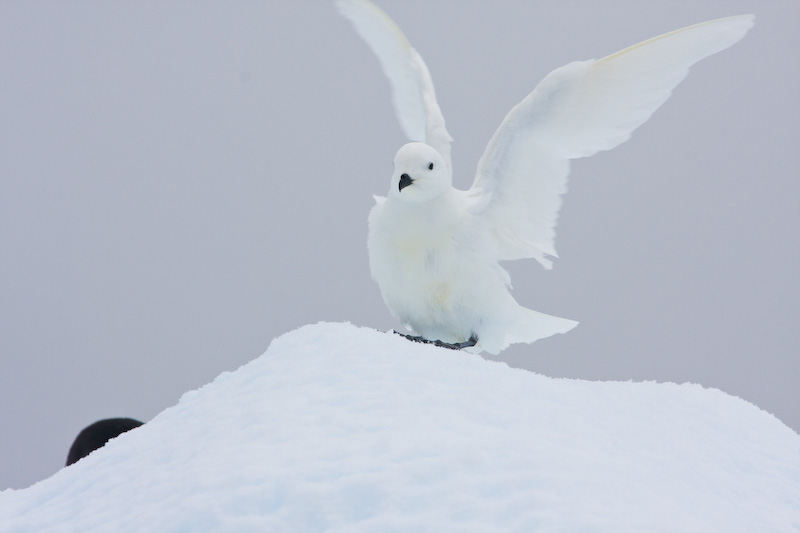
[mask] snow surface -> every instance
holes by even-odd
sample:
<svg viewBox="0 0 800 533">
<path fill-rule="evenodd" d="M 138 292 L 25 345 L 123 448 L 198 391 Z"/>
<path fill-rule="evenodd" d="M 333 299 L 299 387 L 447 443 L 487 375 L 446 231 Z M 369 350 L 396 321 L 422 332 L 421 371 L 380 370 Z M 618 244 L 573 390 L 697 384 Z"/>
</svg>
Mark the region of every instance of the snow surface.
<svg viewBox="0 0 800 533">
<path fill-rule="evenodd" d="M 485 360 L 477 355 L 412 343 L 395 335 L 347 325 L 326 323 L 304 327 L 275 339 L 265 355 L 193 392 L 146 424 L 117 438 L 85 459 L 26 489 L 0 492 L 0 531 L 73 531 L 481 531 L 800 531 L 800 437 L 771 415 L 738 398 L 696 385 L 587 381 L 555 379 Z"/>
</svg>

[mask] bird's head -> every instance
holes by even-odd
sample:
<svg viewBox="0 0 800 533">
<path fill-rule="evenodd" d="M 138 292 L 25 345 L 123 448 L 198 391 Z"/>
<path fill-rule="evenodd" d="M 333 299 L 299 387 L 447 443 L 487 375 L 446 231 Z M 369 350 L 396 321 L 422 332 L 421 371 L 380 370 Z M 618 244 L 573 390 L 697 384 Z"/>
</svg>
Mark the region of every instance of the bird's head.
<svg viewBox="0 0 800 533">
<path fill-rule="evenodd" d="M 400 148 L 394 158 L 394 172 L 392 176 L 389 196 L 395 197 L 403 201 L 414 202 L 423 202 L 433 199 L 452 187 L 452 181 L 450 173 L 441 155 L 433 148 L 425 143 L 413 142 L 405 145 Z"/>
</svg>

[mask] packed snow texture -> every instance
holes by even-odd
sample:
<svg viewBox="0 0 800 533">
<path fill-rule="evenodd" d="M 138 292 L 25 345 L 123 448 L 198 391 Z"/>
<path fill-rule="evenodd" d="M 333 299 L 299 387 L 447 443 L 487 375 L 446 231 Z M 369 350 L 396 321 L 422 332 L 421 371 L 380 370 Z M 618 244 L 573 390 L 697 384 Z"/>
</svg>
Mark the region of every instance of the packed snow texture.
<svg viewBox="0 0 800 533">
<path fill-rule="evenodd" d="M 193 392 L 146 424 L 124 434 L 82 460 L 27 489 L 0 493 L 0 531 L 75 531 L 255 531 L 800 531 L 800 437 L 771 415 L 742 400 L 700 385 L 587 381 L 555 379 L 482 359 L 477 355 L 413 343 L 398 336 L 343 324 L 319 324 L 298 329 L 275 340 L 265 355 Z"/>
</svg>

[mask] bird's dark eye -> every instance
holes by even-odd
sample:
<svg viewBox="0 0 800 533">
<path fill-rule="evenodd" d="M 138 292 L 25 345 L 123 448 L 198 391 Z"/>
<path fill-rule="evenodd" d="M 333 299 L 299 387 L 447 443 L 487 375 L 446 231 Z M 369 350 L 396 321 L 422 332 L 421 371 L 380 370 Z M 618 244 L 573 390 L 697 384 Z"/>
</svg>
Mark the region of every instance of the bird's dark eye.
<svg viewBox="0 0 800 533">
<path fill-rule="evenodd" d="M 429 170 L 433 170 L 434 166 L 433 162 L 429 163 L 428 168 Z"/>
</svg>

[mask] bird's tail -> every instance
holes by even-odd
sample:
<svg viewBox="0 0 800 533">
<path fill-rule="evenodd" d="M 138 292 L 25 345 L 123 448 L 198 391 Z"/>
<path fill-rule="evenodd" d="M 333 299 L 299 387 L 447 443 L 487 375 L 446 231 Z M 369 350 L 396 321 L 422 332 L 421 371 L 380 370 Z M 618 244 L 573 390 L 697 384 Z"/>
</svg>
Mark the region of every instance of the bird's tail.
<svg viewBox="0 0 800 533">
<path fill-rule="evenodd" d="M 511 343 L 523 342 L 528 343 L 556 334 L 565 333 L 578 325 L 577 321 L 561 318 L 522 307 L 522 313 L 518 327 L 509 332 L 507 340 Z"/>
<path fill-rule="evenodd" d="M 531 343 L 537 340 L 559 333 L 565 333 L 579 324 L 575 321 L 557 317 L 528 309 L 520 306 L 516 306 L 515 315 L 492 325 L 485 324 L 479 336 L 477 346 L 465 350 L 477 353 L 484 351 L 495 355 L 506 348 L 511 344 L 518 343 Z"/>
</svg>

